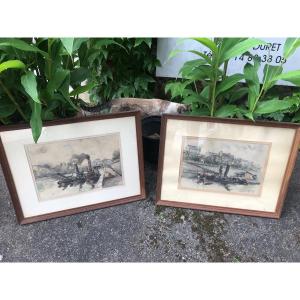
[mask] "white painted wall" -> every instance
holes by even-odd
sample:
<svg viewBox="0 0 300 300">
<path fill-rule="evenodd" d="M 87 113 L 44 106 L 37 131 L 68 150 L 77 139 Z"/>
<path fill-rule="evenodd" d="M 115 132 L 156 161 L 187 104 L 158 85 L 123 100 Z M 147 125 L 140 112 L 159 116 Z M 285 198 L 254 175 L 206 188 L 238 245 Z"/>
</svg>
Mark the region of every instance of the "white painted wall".
<svg viewBox="0 0 300 300">
<path fill-rule="evenodd" d="M 172 78 L 180 77 L 178 74 L 179 70 L 186 61 L 199 58 L 198 56 L 188 52 L 179 53 L 178 55 L 168 60 L 169 53 L 174 49 L 185 50 L 196 50 L 204 52 L 210 50 L 195 41 L 191 40 L 185 40 L 174 38 L 159 38 L 157 48 L 157 58 L 162 62 L 162 67 L 157 67 L 156 75 L 160 77 L 174 77 Z M 263 45 L 258 46 L 260 47 L 255 47 L 249 52 L 259 55 L 262 60 L 261 67 L 259 71 L 259 74 L 261 81 L 263 76 L 263 69 L 265 62 L 267 59 L 271 60 L 270 65 L 279 65 L 282 58 L 282 54 L 285 38 L 260 38 L 263 40 L 271 44 L 270 51 Z M 288 60 L 284 65 L 284 72 L 294 70 L 300 69 L 300 49 L 298 49 Z M 243 61 L 238 58 L 230 60 L 228 67 L 228 74 L 239 73 L 243 73 L 242 71 L 244 66 L 247 61 L 247 57 L 244 57 Z M 278 84 L 283 85 L 293 85 L 284 81 L 279 81 Z"/>
</svg>

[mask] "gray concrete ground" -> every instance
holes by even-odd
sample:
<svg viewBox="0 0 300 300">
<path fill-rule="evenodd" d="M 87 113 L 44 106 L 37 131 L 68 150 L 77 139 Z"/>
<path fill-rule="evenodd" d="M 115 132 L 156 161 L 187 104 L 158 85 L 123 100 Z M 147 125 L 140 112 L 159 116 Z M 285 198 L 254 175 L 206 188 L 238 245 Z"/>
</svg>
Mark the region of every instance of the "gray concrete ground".
<svg viewBox="0 0 300 300">
<path fill-rule="evenodd" d="M 280 220 L 215 213 L 182 209 L 158 207 L 154 206 L 156 172 L 153 166 L 146 164 L 145 174 L 148 196 L 146 200 L 133 203 L 51 220 L 24 226 L 18 226 L 2 172 L 0 172 L 0 261 L 5 262 L 208 262 L 300 262 L 300 199 L 299 195 L 300 187 L 300 156 L 297 162 L 289 188 L 282 216 Z"/>
</svg>

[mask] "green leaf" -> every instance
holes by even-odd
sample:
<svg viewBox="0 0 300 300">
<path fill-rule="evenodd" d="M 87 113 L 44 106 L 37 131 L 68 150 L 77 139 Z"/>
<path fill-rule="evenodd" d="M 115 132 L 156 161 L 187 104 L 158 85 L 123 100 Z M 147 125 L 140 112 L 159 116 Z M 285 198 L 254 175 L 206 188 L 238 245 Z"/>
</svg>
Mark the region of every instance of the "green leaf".
<svg viewBox="0 0 300 300">
<path fill-rule="evenodd" d="M 298 113 L 297 111 L 291 121 L 292 122 L 298 122 L 296 123 L 300 122 L 300 111 L 298 111 Z"/>
<path fill-rule="evenodd" d="M 166 60 L 169 60 L 176 56 L 180 53 L 186 52 L 184 50 L 174 49 L 172 50 L 171 50 L 168 56 L 168 59 Z"/>
<path fill-rule="evenodd" d="M 49 94 L 50 97 L 53 97 L 54 92 L 59 89 L 64 82 L 64 81 L 69 74 L 69 70 L 61 69 L 57 69 L 52 77 L 52 78 L 48 83 L 46 89 Z"/>
<path fill-rule="evenodd" d="M 24 63 L 22 61 L 18 60 L 10 60 L 6 61 L 0 64 L 0 73 L 8 69 L 24 69 L 26 67 Z"/>
<path fill-rule="evenodd" d="M 217 96 L 221 93 L 226 91 L 231 88 L 244 78 L 244 75 L 242 74 L 235 74 L 227 77 L 221 82 L 217 85 L 216 92 L 216 96 Z"/>
<path fill-rule="evenodd" d="M 249 38 L 249 39 L 244 40 L 236 44 L 225 52 L 221 60 L 223 62 L 228 60 L 232 58 L 242 54 L 246 52 L 251 48 L 257 45 L 261 44 L 265 44 L 267 43 L 262 40 L 253 38 Z"/>
<path fill-rule="evenodd" d="M 186 97 L 183 99 L 182 103 L 187 104 L 197 103 L 199 102 L 199 98 L 197 94 L 192 94 L 194 95 L 190 95 Z"/>
<path fill-rule="evenodd" d="M 196 93 L 192 91 L 189 95 L 184 98 L 182 102 L 185 104 L 189 104 L 196 103 L 201 104 L 207 107 L 209 106 L 208 103 L 208 99 L 199 94 Z"/>
<path fill-rule="evenodd" d="M 211 39 L 207 38 L 194 38 L 192 39 L 200 43 L 208 48 L 215 54 L 219 53 L 218 52 L 218 48 L 216 44 Z"/>
<path fill-rule="evenodd" d="M 208 108 L 204 107 L 195 107 L 193 104 L 192 106 L 192 110 L 189 114 L 189 115 L 196 116 L 209 116 L 210 114 L 210 112 Z"/>
<path fill-rule="evenodd" d="M 6 46 L 11 47 L 24 51 L 28 52 L 32 52 L 41 53 L 44 57 L 48 58 L 49 57 L 48 53 L 41 50 L 37 47 L 31 44 L 29 44 L 24 41 L 20 39 L 6 38 L 8 39 L 0 39 L 0 46 Z"/>
<path fill-rule="evenodd" d="M 298 86 L 300 86 L 300 70 L 294 70 L 296 71 L 292 71 L 284 73 L 274 77 L 273 80 L 282 80 L 290 82 Z"/>
<path fill-rule="evenodd" d="M 72 56 L 73 50 L 74 38 L 60 38 L 61 41 L 63 45 L 67 51 L 70 56 Z"/>
<path fill-rule="evenodd" d="M 34 73 L 30 71 L 29 70 L 26 74 L 21 77 L 21 83 L 24 88 L 26 92 L 34 102 L 39 103 L 40 103 L 40 101 L 38 95 L 37 84 L 36 77 Z"/>
<path fill-rule="evenodd" d="M 151 82 L 155 82 L 152 77 L 146 74 L 144 74 L 137 77 L 134 80 L 134 87 L 136 90 L 141 89 L 146 91 L 147 89 L 148 91 L 148 84 Z"/>
<path fill-rule="evenodd" d="M 215 113 L 215 116 L 218 117 L 223 118 L 230 117 L 234 117 L 236 115 L 237 109 L 238 109 L 236 105 L 229 104 L 221 106 Z"/>
<path fill-rule="evenodd" d="M 186 87 L 193 82 L 190 80 L 182 82 L 173 82 L 166 84 L 165 89 L 165 93 L 171 92 L 171 98 L 173 99 L 179 96 L 182 97 L 184 96 Z"/>
<path fill-rule="evenodd" d="M 248 94 L 248 87 L 244 87 L 240 88 L 236 89 L 238 90 L 233 91 L 230 97 L 229 102 L 232 103 L 238 100 L 239 100 L 247 94 Z"/>
<path fill-rule="evenodd" d="M 188 50 L 190 51 L 186 51 L 194 54 L 195 54 L 201 57 L 210 65 L 212 62 L 210 57 L 201 52 L 194 50 Z"/>
<path fill-rule="evenodd" d="M 50 120 L 54 120 L 56 118 L 55 114 L 51 111 L 47 109 L 48 110 L 42 110 L 41 116 L 42 120 L 46 120 L 46 121 Z"/>
<path fill-rule="evenodd" d="M 284 112 L 275 112 L 273 113 L 268 114 L 264 115 L 267 117 L 265 118 L 276 120 L 274 121 L 282 122 L 284 118 L 285 115 Z"/>
<path fill-rule="evenodd" d="M 194 80 L 209 79 L 212 75 L 212 70 L 211 66 L 206 65 L 206 61 L 203 59 L 199 59 L 195 60 L 187 61 L 180 70 L 178 74 L 181 74 L 183 78 Z"/>
<path fill-rule="evenodd" d="M 255 59 L 254 64 L 247 63 L 244 67 L 244 76 L 247 83 L 259 84 L 259 77 L 257 73 L 260 66 L 260 61 L 256 60 Z"/>
<path fill-rule="evenodd" d="M 135 38 L 135 42 L 134 47 L 137 47 L 143 43 L 144 43 L 150 48 L 151 48 L 152 40 L 152 38 Z"/>
<path fill-rule="evenodd" d="M 79 84 L 88 78 L 90 73 L 89 69 L 84 67 L 80 67 L 72 70 L 70 74 L 70 85 Z"/>
<path fill-rule="evenodd" d="M 248 109 L 242 104 L 239 104 L 236 112 L 236 117 L 240 119 L 244 119 L 245 115 L 249 113 Z"/>
<path fill-rule="evenodd" d="M 207 99 L 209 98 L 210 87 L 208 85 L 204 87 L 200 93 L 201 96 Z"/>
<path fill-rule="evenodd" d="M 35 143 L 37 143 L 38 140 L 41 134 L 42 128 L 41 109 L 41 104 L 34 101 L 32 101 L 32 112 L 30 121 L 30 125 L 32 130 L 32 135 Z"/>
<path fill-rule="evenodd" d="M 123 49 L 128 53 L 128 50 L 120 43 L 119 43 L 112 39 L 104 38 L 98 38 L 100 39 L 96 39 L 96 41 L 93 47 L 97 49 L 101 49 L 113 44 L 117 45 Z"/>
<path fill-rule="evenodd" d="M 255 121 L 254 118 L 253 113 L 252 112 L 248 112 L 244 114 L 245 117 L 253 121 Z"/>
<path fill-rule="evenodd" d="M 297 98 L 293 99 L 285 100 L 280 100 L 276 99 L 274 100 L 263 101 L 259 103 L 258 104 L 254 112 L 256 114 L 268 114 L 281 111 L 284 110 L 290 109 L 291 107 L 295 105 L 299 106 L 300 102 L 300 100 Z"/>
<path fill-rule="evenodd" d="M 73 109 L 77 111 L 79 110 L 78 108 L 73 102 L 70 98 L 69 90 L 70 86 L 70 72 L 66 70 L 67 74 L 63 82 L 59 88 L 58 91 L 61 93 L 64 98 L 70 105 Z"/>
<path fill-rule="evenodd" d="M 96 86 L 96 85 L 97 84 L 92 82 L 88 84 L 83 86 L 80 86 L 74 89 L 70 94 L 70 96 L 74 96 L 85 92 L 89 91 Z"/>
<path fill-rule="evenodd" d="M 297 49 L 300 45 L 300 38 L 287 38 L 284 45 L 283 51 L 283 55 L 285 59 L 288 59 Z"/>
<path fill-rule="evenodd" d="M 228 51 L 234 46 L 239 43 L 247 39 L 248 38 L 222 38 L 221 41 L 219 48 L 219 52 L 220 58 L 219 65 L 221 65 L 224 61 L 224 54 Z"/>
<path fill-rule="evenodd" d="M 88 38 L 75 38 L 73 44 L 73 51 L 71 52 L 74 52 L 78 50 L 82 44 L 88 41 L 90 39 Z"/>
<path fill-rule="evenodd" d="M 9 100 L 5 98 L 0 98 L 0 118 L 5 118 L 10 116 L 14 114 L 16 110 L 16 108 L 14 104 Z"/>
<path fill-rule="evenodd" d="M 264 89 L 267 90 L 271 88 L 271 87 L 275 85 L 276 81 L 274 78 L 282 73 L 283 69 L 282 66 L 274 66 L 267 64 L 266 64 L 263 71 L 264 77 L 263 76 Z"/>
</svg>

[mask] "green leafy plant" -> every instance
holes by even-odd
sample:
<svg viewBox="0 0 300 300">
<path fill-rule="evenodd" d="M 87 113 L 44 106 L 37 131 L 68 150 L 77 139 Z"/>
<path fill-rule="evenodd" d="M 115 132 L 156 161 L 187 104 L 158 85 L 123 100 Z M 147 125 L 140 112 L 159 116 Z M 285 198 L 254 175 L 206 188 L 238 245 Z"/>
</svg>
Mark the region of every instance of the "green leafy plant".
<svg viewBox="0 0 300 300">
<path fill-rule="evenodd" d="M 91 100 L 97 103 L 102 103 L 115 98 L 126 97 L 134 97 L 149 98 L 153 97 L 155 82 L 154 78 L 156 66 L 160 65 L 160 62 L 157 60 L 152 38 L 116 38 L 113 43 L 109 44 L 105 52 L 102 52 L 102 55 L 98 55 L 94 61 L 90 62 L 89 67 L 98 84 L 91 92 Z"/>
<path fill-rule="evenodd" d="M 300 121 L 299 102 L 299 93 L 287 96 L 282 99 L 277 95 L 270 93 L 278 80 L 283 80 L 288 81 L 298 86 L 300 85 L 300 71 L 291 71 L 283 74 L 283 64 L 296 50 L 300 45 L 300 38 L 288 38 L 285 43 L 283 53 L 284 59 L 280 65 L 274 65 L 266 64 L 263 71 L 264 75 L 262 84 L 260 84 L 258 73 L 260 66 L 260 61 L 259 57 L 251 55 L 248 50 L 257 44 L 264 44 L 264 41 L 253 39 L 226 38 L 212 40 L 204 38 L 194 40 L 196 40 L 210 49 L 212 55 L 209 55 L 192 50 L 188 51 L 200 56 L 202 58 L 186 62 L 180 70 L 183 79 L 166 85 L 166 92 L 170 91 L 172 99 L 178 99 L 187 104 L 191 105 L 192 114 L 199 115 L 207 115 L 221 117 L 231 117 L 248 118 L 252 120 L 259 119 L 273 119 L 279 121 L 284 120 L 285 116 L 289 115 L 294 116 L 289 119 L 294 122 Z M 248 61 L 253 61 L 246 63 L 243 70 L 243 74 L 235 74 L 227 76 L 227 67 L 229 60 L 242 54 L 248 57 Z M 240 84 L 241 79 L 245 81 L 246 85 Z M 179 52 L 176 50 L 171 56 Z M 240 100 L 246 98 L 246 102 Z"/>
<path fill-rule="evenodd" d="M 237 109 L 236 105 L 229 103 L 229 99 L 235 99 L 247 94 L 247 89 L 243 88 L 236 88 L 237 83 L 245 78 L 243 74 L 239 74 L 227 75 L 227 68 L 229 60 L 248 51 L 251 48 L 259 44 L 264 44 L 265 42 L 261 40 L 252 38 L 214 38 L 213 40 L 206 38 L 195 38 L 193 39 L 209 49 L 210 53 L 205 54 L 198 51 L 192 50 L 188 51 L 200 57 L 199 59 L 189 61 L 184 64 L 180 71 L 183 80 L 172 82 L 167 84 L 165 89 L 166 93 L 170 91 L 172 99 L 181 98 L 183 103 L 191 105 L 191 113 L 197 115 L 206 115 L 222 117 L 232 117 L 236 115 Z M 177 54 L 178 50 L 170 54 L 170 57 Z"/>
<path fill-rule="evenodd" d="M 15 39 L 2 38 L 0 41 L 0 62 L 1 66 L 0 83 L 1 123 L 6 124 L 15 123 L 21 121 L 30 122 L 34 140 L 37 141 L 40 135 L 43 120 L 51 120 L 57 118 L 72 116 L 76 113 L 78 109 L 75 99 L 71 97 L 70 90 L 73 90 L 73 96 L 77 96 L 76 90 L 87 77 L 83 72 L 79 62 L 76 58 L 81 45 L 87 41 L 87 39 L 81 39 L 67 38 L 61 39 L 57 38 Z M 77 78 L 73 77 L 76 72 Z"/>
<path fill-rule="evenodd" d="M 122 39 L 100 38 L 24 38 L 20 39 L 10 38 L 0 38 L 0 120 L 2 124 L 16 123 L 21 121 L 30 122 L 35 143 L 41 135 L 42 121 L 73 116 L 79 111 L 81 94 L 85 92 L 91 93 L 92 100 L 102 102 L 118 96 L 149 96 L 150 85 L 154 80 L 152 76 L 157 62 L 153 55 L 151 48 L 152 39 Z"/>
<path fill-rule="evenodd" d="M 283 62 L 279 65 L 276 66 L 268 64 L 264 65 L 263 75 L 264 73 L 262 84 L 260 84 L 257 72 L 260 66 L 260 60 L 255 58 L 254 59 L 254 64 L 248 63 L 244 67 L 244 75 L 248 88 L 248 97 L 246 107 L 239 110 L 243 115 L 253 120 L 259 118 L 265 118 L 263 117 L 274 119 L 279 121 L 283 120 L 285 114 L 291 114 L 297 112 L 296 116 L 291 121 L 297 121 L 299 113 L 298 112 L 300 104 L 300 99 L 299 94 L 294 94 L 290 96 L 284 97 L 285 98 L 280 100 L 278 96 L 274 97 L 273 95 L 269 96 L 268 91 L 276 84 L 278 80 L 282 80 L 290 82 L 298 86 L 300 85 L 300 70 L 291 71 L 283 73 Z M 284 45 L 283 54 L 284 58 L 287 59 L 293 54 L 300 45 L 300 38 L 287 38 Z"/>
</svg>

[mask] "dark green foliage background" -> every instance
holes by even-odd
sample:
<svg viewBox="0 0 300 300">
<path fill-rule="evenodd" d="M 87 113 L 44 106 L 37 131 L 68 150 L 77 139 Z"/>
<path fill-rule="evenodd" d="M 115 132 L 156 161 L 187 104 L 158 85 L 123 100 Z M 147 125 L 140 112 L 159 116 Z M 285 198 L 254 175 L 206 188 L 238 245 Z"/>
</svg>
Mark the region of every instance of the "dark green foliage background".
<svg viewBox="0 0 300 300">
<path fill-rule="evenodd" d="M 0 122 L 5 125 L 23 122 L 30 122 L 35 142 L 40 136 L 43 121 L 74 116 L 80 108 L 80 98 L 83 92 L 90 93 L 90 100 L 95 103 L 102 103 L 118 97 L 142 97 L 146 98 L 153 97 L 155 85 L 155 69 L 159 62 L 156 58 L 155 46 L 152 38 L 7 38 L 0 38 Z"/>
<path fill-rule="evenodd" d="M 150 98 L 154 96 L 155 82 L 154 76 L 156 67 L 161 64 L 156 58 L 155 44 L 153 42 L 154 39 L 148 38 L 125 38 L 123 39 L 113 39 L 119 44 L 110 44 L 100 57 L 99 55 L 92 66 L 93 78 L 94 76 L 99 84 L 93 89 L 91 99 L 96 102 L 104 102 L 114 98 L 127 97 L 133 97 Z"/>
<path fill-rule="evenodd" d="M 104 104 L 112 99 L 124 97 L 149 98 L 156 97 L 185 103 L 190 109 L 190 114 L 226 117 L 248 118 L 252 120 L 265 119 L 296 122 L 300 122 L 300 95 L 299 91 L 300 81 L 300 69 L 284 73 L 282 65 L 265 65 L 262 85 L 257 74 L 261 63 L 247 51 L 253 46 L 265 42 L 261 40 L 250 38 L 193 38 L 198 42 L 210 49 L 211 54 L 207 55 L 191 49 L 187 51 L 197 55 L 198 59 L 187 61 L 180 70 L 182 79 L 172 80 L 166 83 L 165 79 L 155 78 L 155 70 L 160 64 L 156 57 L 156 39 L 152 38 L 0 38 L 0 123 L 5 125 L 23 122 L 30 123 L 34 140 L 37 141 L 40 135 L 43 121 L 75 116 L 80 110 L 83 93 L 87 93 L 92 104 Z M 245 55 L 252 59 L 244 67 L 243 73 L 227 75 L 227 65 L 229 60 L 239 55 Z M 300 46 L 300 38 L 287 38 L 284 47 L 284 57 L 289 58 Z M 281 88 L 275 85 L 279 79 L 293 83 L 296 87 Z M 175 50 L 170 56 L 176 55 L 179 50 Z M 243 85 L 240 80 L 246 81 Z"/>
</svg>

